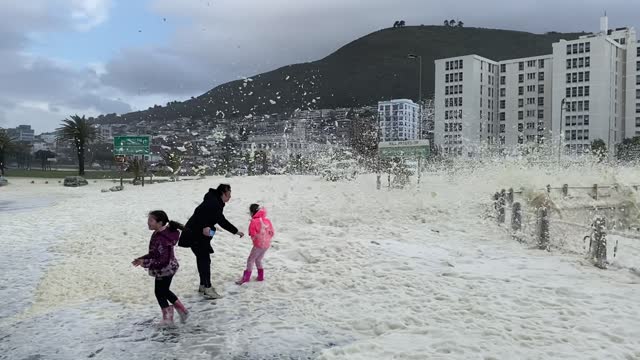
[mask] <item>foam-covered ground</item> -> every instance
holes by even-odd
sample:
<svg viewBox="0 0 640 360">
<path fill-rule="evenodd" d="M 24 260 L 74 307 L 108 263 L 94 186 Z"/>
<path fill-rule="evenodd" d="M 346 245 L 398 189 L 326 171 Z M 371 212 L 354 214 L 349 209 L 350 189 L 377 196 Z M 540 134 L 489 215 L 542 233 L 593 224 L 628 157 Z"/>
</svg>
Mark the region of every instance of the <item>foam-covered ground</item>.
<svg viewBox="0 0 640 360">
<path fill-rule="evenodd" d="M 605 271 L 595 269 L 574 253 L 542 252 L 513 241 L 508 234 L 482 215 L 491 194 L 503 187 L 541 187 L 550 184 L 634 183 L 640 172 L 632 169 L 591 168 L 540 169 L 487 164 L 482 170 L 460 169 L 456 172 L 425 175 L 420 188 L 375 191 L 375 177 L 365 176 L 352 183 L 329 183 L 313 177 L 257 177 L 207 180 L 159 184 L 112 193 L 99 193 L 107 184 L 94 184 L 76 190 L 15 179 L 0 191 L 0 244 L 4 250 L 0 260 L 0 302 L 5 304 L 0 311 L 0 359 L 152 359 L 440 359 L 640 359 L 640 277 L 629 269 L 640 265 L 637 250 L 618 249 L 624 264 Z M 153 279 L 129 264 L 134 257 L 145 254 L 150 234 L 146 227 L 146 212 L 164 208 L 173 219 L 185 222 L 208 188 L 221 181 L 232 183 L 234 195 L 225 212 L 233 224 L 246 229 L 248 204 L 259 201 L 268 208 L 278 234 L 266 256 L 266 282 L 235 286 L 250 248 L 250 240 L 219 233 L 214 243 L 213 282 L 225 298 L 214 302 L 202 300 L 196 293 L 198 282 L 194 258 L 189 249 L 177 248 L 181 267 L 171 287 L 193 312 L 189 323 L 166 331 L 153 326 L 160 313 L 153 295 Z"/>
</svg>

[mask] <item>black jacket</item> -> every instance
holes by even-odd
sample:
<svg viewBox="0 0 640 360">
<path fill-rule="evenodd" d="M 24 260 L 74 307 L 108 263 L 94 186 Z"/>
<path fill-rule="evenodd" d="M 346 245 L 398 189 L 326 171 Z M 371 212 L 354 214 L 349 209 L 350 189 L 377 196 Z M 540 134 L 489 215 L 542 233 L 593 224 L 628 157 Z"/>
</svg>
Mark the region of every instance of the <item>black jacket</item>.
<svg viewBox="0 0 640 360">
<path fill-rule="evenodd" d="M 221 198 L 222 194 L 215 189 L 209 189 L 209 192 L 205 195 L 202 203 L 195 209 L 193 214 L 185 225 L 185 230 L 180 240 L 180 246 L 187 247 L 206 246 L 210 247 L 209 243 L 212 238 L 203 234 L 203 229 L 207 227 L 213 228 L 216 224 L 233 234 L 237 234 L 239 230 L 225 218 L 223 212 L 225 205 Z"/>
</svg>

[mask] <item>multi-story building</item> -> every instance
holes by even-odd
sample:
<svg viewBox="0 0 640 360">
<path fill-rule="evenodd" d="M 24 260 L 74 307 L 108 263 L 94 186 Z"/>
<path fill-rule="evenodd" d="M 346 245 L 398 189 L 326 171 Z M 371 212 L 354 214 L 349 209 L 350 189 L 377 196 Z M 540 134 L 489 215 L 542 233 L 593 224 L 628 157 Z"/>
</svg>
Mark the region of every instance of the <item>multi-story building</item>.
<svg viewBox="0 0 640 360">
<path fill-rule="evenodd" d="M 434 142 L 445 154 L 473 156 L 481 151 L 484 145 L 492 145 L 496 144 L 498 96 L 497 85 L 498 63 L 476 55 L 459 57 L 439 60 L 435 62 L 436 75 L 435 100 Z"/>
<path fill-rule="evenodd" d="M 637 44 L 635 30 L 631 28 L 608 29 L 608 21 L 605 16 L 601 21 L 601 28 L 599 33 L 584 36 L 572 41 L 561 41 L 553 45 L 554 73 L 553 106 L 554 110 L 553 123 L 557 139 L 561 133 L 565 151 L 579 154 L 589 150 L 593 140 L 600 139 L 604 141 L 611 155 L 615 154 L 615 146 L 625 138 L 635 136 L 636 131 L 640 132 L 640 126 L 636 126 L 636 74 Z"/>
<path fill-rule="evenodd" d="M 378 108 L 380 132 L 380 138 L 382 142 L 391 141 L 397 141 L 414 140 L 418 139 L 419 135 L 420 118 L 419 105 L 410 100 L 406 99 L 396 99 L 394 100 L 378 102 Z"/>
<path fill-rule="evenodd" d="M 640 52 L 635 30 L 631 28 L 608 29 L 608 19 L 602 17 L 600 32 L 569 41 L 562 40 L 552 45 L 554 54 L 496 62 L 474 55 L 436 60 L 435 102 L 435 143 L 446 153 L 471 156 L 484 146 L 496 147 L 495 136 L 501 150 L 516 149 L 520 146 L 548 146 L 558 152 L 561 143 L 565 145 L 565 151 L 579 154 L 589 150 L 593 139 L 603 139 L 612 156 L 616 146 L 625 138 L 640 136 Z M 494 84 L 497 75 L 500 79 Z"/>
<path fill-rule="evenodd" d="M 532 144 L 544 144 L 551 141 L 552 97 L 552 72 L 553 64 L 551 55 L 501 61 L 499 65 L 499 107 L 498 111 L 499 125 L 499 143 L 501 149 L 516 149 L 520 146 L 528 146 Z"/>
<path fill-rule="evenodd" d="M 11 128 L 7 129 L 7 134 L 11 137 L 15 139 L 15 141 L 20 142 L 33 143 L 35 135 L 35 131 L 31 127 L 30 125 L 20 125 L 16 128 Z"/>
</svg>

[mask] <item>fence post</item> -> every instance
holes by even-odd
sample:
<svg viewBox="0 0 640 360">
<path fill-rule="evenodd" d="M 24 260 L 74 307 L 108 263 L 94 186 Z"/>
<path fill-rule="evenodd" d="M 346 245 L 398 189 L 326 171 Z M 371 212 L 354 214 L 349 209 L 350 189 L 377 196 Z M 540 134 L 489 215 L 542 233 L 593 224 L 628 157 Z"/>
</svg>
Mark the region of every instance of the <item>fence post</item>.
<svg viewBox="0 0 640 360">
<path fill-rule="evenodd" d="M 541 208 L 539 208 L 537 212 L 538 220 L 539 239 L 538 240 L 539 248 L 543 250 L 549 250 L 549 223 L 548 210 L 545 206 Z"/>
<path fill-rule="evenodd" d="M 522 216 L 521 203 L 517 202 L 512 205 L 512 209 L 511 220 L 512 229 L 515 233 L 521 231 L 522 223 Z"/>
<path fill-rule="evenodd" d="M 592 196 L 594 200 L 598 200 L 598 184 L 594 184 L 592 190 Z"/>
<path fill-rule="evenodd" d="M 568 184 L 564 184 L 562 188 L 562 192 L 564 197 L 567 197 L 568 195 L 569 188 Z"/>
<path fill-rule="evenodd" d="M 551 191 L 551 185 L 547 185 L 546 187 L 547 193 L 550 193 Z"/>
<path fill-rule="evenodd" d="M 507 198 L 509 205 L 513 205 L 514 199 L 514 192 L 513 188 L 508 189 Z"/>
<path fill-rule="evenodd" d="M 595 262 L 595 266 L 602 269 L 607 269 L 607 262 L 606 219 L 604 216 L 597 216 L 593 223 L 593 236 L 590 256 Z"/>
</svg>

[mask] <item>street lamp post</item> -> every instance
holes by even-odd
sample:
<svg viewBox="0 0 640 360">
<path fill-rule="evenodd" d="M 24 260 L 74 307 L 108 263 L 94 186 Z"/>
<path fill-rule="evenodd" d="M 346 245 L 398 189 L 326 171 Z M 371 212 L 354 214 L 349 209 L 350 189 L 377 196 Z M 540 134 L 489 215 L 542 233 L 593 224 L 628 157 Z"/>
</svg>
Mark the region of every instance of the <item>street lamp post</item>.
<svg viewBox="0 0 640 360">
<path fill-rule="evenodd" d="M 423 69 L 422 60 L 422 55 L 409 54 L 406 56 L 410 59 L 418 59 L 419 65 L 419 91 L 418 95 L 419 115 L 420 122 L 419 131 L 419 138 L 422 138 L 422 103 L 422 67 Z"/>
<path fill-rule="evenodd" d="M 560 132 L 559 137 L 558 158 L 558 162 L 559 164 L 561 159 L 562 145 L 562 139 L 564 135 L 563 132 L 562 125 L 564 121 L 563 117 L 563 113 L 565 109 L 566 99 L 567 98 L 563 98 L 561 102 L 560 115 L 560 121 L 559 126 Z"/>
</svg>

